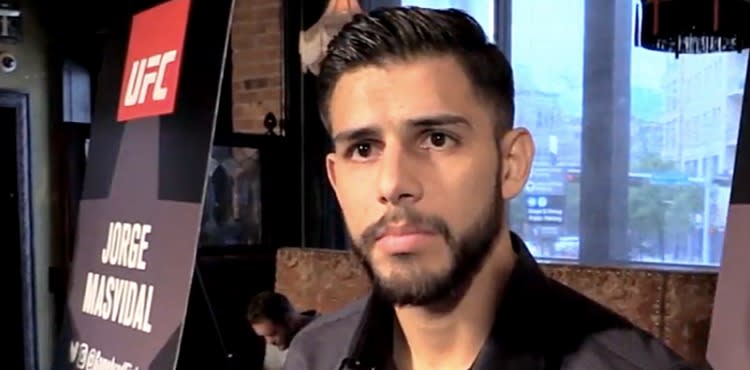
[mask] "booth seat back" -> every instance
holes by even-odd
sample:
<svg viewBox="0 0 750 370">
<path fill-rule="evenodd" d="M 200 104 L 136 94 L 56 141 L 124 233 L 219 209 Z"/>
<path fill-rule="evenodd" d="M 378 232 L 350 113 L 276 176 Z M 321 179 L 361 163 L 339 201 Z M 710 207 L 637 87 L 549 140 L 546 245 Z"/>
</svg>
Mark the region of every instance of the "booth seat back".
<svg viewBox="0 0 750 370">
<path fill-rule="evenodd" d="M 647 331 L 662 339 L 677 352 L 695 364 L 704 364 L 716 278 L 716 273 L 691 273 L 656 270 L 603 267 L 586 267 L 571 265 L 542 264 L 542 268 L 547 275 L 616 311 Z M 295 306 L 301 309 L 315 309 L 321 312 L 335 311 L 367 293 L 370 288 L 367 276 L 359 263 L 349 252 L 323 249 L 282 248 L 277 252 L 275 289 L 289 298 Z"/>
</svg>

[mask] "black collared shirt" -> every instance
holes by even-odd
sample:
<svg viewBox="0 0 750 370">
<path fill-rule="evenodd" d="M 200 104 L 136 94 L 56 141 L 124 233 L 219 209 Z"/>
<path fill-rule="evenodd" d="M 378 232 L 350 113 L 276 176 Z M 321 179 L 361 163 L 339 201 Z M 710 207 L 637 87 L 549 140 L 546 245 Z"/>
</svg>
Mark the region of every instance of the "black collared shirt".
<svg viewBox="0 0 750 370">
<path fill-rule="evenodd" d="M 518 258 L 504 291 L 491 332 L 471 370 L 579 370 L 686 370 L 690 368 L 683 360 L 652 336 L 606 308 L 569 288 L 545 276 L 519 237 L 512 233 L 512 243 Z M 395 370 L 392 360 L 392 341 L 394 313 L 392 307 L 372 294 L 339 311 L 318 318 L 295 337 L 287 358 L 285 370 Z"/>
</svg>

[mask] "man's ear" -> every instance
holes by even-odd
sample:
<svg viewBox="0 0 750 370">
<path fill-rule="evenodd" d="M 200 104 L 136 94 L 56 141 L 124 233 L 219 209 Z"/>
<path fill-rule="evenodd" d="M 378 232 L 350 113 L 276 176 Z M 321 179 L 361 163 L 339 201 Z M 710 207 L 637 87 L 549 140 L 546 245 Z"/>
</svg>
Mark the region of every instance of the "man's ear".
<svg viewBox="0 0 750 370">
<path fill-rule="evenodd" d="M 532 136 L 528 130 L 524 128 L 517 128 L 507 132 L 502 138 L 500 151 L 502 156 L 501 160 L 502 168 L 501 183 L 503 199 L 508 200 L 513 198 L 522 192 L 529 177 L 535 152 L 535 147 Z"/>
<path fill-rule="evenodd" d="M 327 174 L 329 182 L 333 189 L 335 194 L 336 192 L 337 194 L 336 171 L 335 164 L 336 166 L 336 160 L 335 153 L 329 153 L 326 157 L 326 166 Z"/>
</svg>

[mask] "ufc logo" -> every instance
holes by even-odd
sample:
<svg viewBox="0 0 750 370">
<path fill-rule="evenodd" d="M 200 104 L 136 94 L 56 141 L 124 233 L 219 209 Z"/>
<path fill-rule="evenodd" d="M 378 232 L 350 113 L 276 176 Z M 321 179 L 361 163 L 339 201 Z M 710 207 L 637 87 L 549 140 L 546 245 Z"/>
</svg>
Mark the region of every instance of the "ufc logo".
<svg viewBox="0 0 750 370">
<path fill-rule="evenodd" d="M 169 90 L 164 84 L 165 73 L 169 65 L 176 61 L 177 54 L 177 50 L 171 50 L 166 52 L 138 60 L 133 61 L 123 101 L 123 106 L 128 107 L 144 103 L 149 95 L 149 88 L 151 91 L 150 100 L 157 102 L 167 99 Z"/>
<path fill-rule="evenodd" d="M 178 90 L 181 71 L 182 52 L 184 45 L 191 0 L 169 0 L 133 16 L 121 80 L 117 111 L 117 121 L 123 123 L 151 117 L 155 117 L 174 113 L 177 104 Z M 153 37 L 156 33 L 160 37 Z"/>
</svg>

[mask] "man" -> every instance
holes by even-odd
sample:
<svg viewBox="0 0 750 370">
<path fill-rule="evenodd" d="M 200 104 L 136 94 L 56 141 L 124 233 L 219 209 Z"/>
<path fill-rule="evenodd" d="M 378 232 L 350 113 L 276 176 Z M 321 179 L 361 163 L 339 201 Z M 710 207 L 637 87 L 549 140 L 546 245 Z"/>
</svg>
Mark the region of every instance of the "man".
<svg viewBox="0 0 750 370">
<path fill-rule="evenodd" d="M 514 115 L 514 90 L 511 66 L 496 46 L 490 43 L 476 21 L 461 11 L 401 7 L 381 9 L 354 18 L 331 42 L 319 76 L 320 113 L 334 141 L 334 152 L 327 157 L 327 170 L 353 240 L 353 251 L 361 260 L 374 286 L 372 294 L 336 313 L 319 318 L 297 336 L 290 347 L 285 370 L 319 370 L 342 369 L 413 370 L 558 369 L 575 370 L 688 369 L 682 360 L 658 341 L 619 316 L 570 289 L 544 276 L 520 238 L 508 229 L 507 203 L 524 189 L 534 156 L 534 143 L 528 130 L 512 127 Z"/>
<path fill-rule="evenodd" d="M 314 310 L 297 312 L 286 297 L 280 293 L 270 292 L 263 292 L 253 297 L 248 306 L 247 319 L 256 335 L 263 337 L 266 342 L 266 348 L 264 360 L 264 370 L 273 370 L 282 368 L 290 342 L 298 332 L 313 320 L 317 314 Z"/>
</svg>

